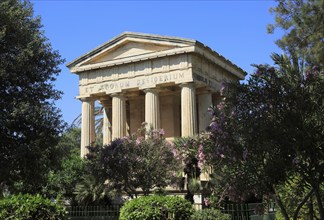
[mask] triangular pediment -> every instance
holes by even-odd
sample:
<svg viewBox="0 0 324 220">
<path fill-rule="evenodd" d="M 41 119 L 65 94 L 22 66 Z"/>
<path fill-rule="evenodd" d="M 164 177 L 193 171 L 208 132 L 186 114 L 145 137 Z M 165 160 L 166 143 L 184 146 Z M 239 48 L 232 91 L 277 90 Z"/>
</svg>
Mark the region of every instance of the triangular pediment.
<svg viewBox="0 0 324 220">
<path fill-rule="evenodd" d="M 153 53 L 172 49 L 177 47 L 173 45 L 171 45 L 156 44 L 145 42 L 128 41 L 124 43 L 124 44 L 113 47 L 106 51 L 102 53 L 92 57 L 91 59 L 86 62 L 83 63 L 83 65 L 86 65 L 99 63 L 116 60 L 129 57 L 133 57 L 141 55 Z"/>
<path fill-rule="evenodd" d="M 120 61 L 124 62 L 128 58 L 137 60 L 136 59 L 143 56 L 147 57 L 151 55 L 153 56 L 159 53 L 176 49 L 190 47 L 194 46 L 197 42 L 195 40 L 173 37 L 169 37 L 157 35 L 136 33 L 126 32 L 103 44 L 66 65 L 71 69 L 82 67 L 88 67 L 104 63 L 111 63 Z"/>
</svg>

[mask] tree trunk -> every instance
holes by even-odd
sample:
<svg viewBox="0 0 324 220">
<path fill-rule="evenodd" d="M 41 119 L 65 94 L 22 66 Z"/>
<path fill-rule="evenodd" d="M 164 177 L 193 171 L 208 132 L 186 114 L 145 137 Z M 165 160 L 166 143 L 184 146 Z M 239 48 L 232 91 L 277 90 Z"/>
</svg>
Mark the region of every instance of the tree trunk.
<svg viewBox="0 0 324 220">
<path fill-rule="evenodd" d="M 324 219 L 324 212 L 322 200 L 321 201 L 321 196 L 319 190 L 319 186 L 315 187 L 317 188 L 314 187 L 314 191 L 317 202 L 318 207 L 320 216 L 320 219 Z"/>
<path fill-rule="evenodd" d="M 296 220 L 298 220 L 298 214 L 303 205 L 305 204 L 310 197 L 314 192 L 314 189 L 312 189 L 304 198 L 299 204 L 296 209 L 294 213 L 293 219 Z"/>
<path fill-rule="evenodd" d="M 313 220 L 314 219 L 314 215 L 313 202 L 311 197 L 307 205 L 309 209 L 309 220 Z"/>
<path fill-rule="evenodd" d="M 276 202 L 280 208 L 281 212 L 285 219 L 285 220 L 289 220 L 289 216 L 283 204 L 279 194 L 276 191 L 274 186 L 272 186 L 272 190 L 273 190 L 275 194 L 275 198 Z"/>
</svg>

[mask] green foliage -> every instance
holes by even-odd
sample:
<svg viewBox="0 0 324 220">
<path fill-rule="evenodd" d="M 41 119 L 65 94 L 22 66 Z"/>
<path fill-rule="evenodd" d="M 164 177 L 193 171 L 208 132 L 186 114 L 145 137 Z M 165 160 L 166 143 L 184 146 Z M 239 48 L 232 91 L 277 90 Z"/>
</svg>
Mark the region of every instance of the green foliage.
<svg viewBox="0 0 324 220">
<path fill-rule="evenodd" d="M 74 196 L 75 187 L 82 179 L 85 172 L 85 168 L 86 162 L 80 157 L 78 149 L 75 152 L 70 154 L 69 158 L 63 159 L 61 169 L 54 171 L 50 171 L 48 174 L 48 180 L 46 186 L 43 188 L 43 192 L 48 196 L 55 197 L 61 195 L 66 199 L 72 200 Z"/>
<path fill-rule="evenodd" d="M 64 149 L 65 153 L 64 158 L 69 158 L 71 153 L 74 155 L 77 153 L 81 154 L 80 153 L 75 151 L 80 150 L 81 136 L 81 129 L 76 127 L 71 127 L 65 131 L 58 144 L 58 146 L 59 148 Z"/>
<path fill-rule="evenodd" d="M 207 208 L 209 209 L 204 209 L 195 211 L 193 215 L 191 217 L 192 220 L 232 220 L 231 215 L 222 213 L 219 210 L 215 209 Z"/>
<path fill-rule="evenodd" d="M 302 177 L 297 176 L 291 177 L 289 183 L 282 184 L 277 187 L 277 191 L 281 198 L 284 205 L 289 216 L 295 216 L 299 219 L 313 219 L 314 216 L 318 216 L 319 214 L 318 206 L 316 206 L 316 201 L 313 193 L 309 186 L 305 185 L 304 186 L 304 182 L 300 181 Z M 284 219 L 280 211 L 276 212 L 276 219 L 280 220 Z M 324 184 L 322 184 L 320 190 L 322 194 L 322 202 L 324 197 Z M 307 202 L 302 204 L 299 202 L 307 197 Z M 299 209 L 296 213 L 296 208 L 300 203 L 301 205 Z"/>
<path fill-rule="evenodd" d="M 32 195 L 26 194 L 24 195 L 20 194 L 13 196 L 5 197 L 0 200 L 0 219 L 27 220 L 61 220 L 68 219 L 64 208 L 60 203 L 54 202 L 39 195 Z"/>
<path fill-rule="evenodd" d="M 183 171 L 187 178 L 186 177 L 187 182 L 179 184 L 183 190 L 185 183 L 188 189 L 187 193 L 185 197 L 188 201 L 194 202 L 193 197 L 195 193 L 200 192 L 201 186 L 199 178 L 200 177 L 202 164 L 204 163 L 204 157 L 202 151 L 203 146 L 201 143 L 201 139 L 197 137 L 188 137 L 184 138 L 178 138 L 174 140 L 174 147 L 173 151 L 176 157 L 182 160 L 183 167 Z M 183 179 L 180 181 L 184 181 Z"/>
<path fill-rule="evenodd" d="M 120 220 L 158 220 L 162 219 L 179 220 L 188 220 L 194 211 L 192 207 L 191 203 L 180 197 L 174 196 L 144 196 L 129 201 L 125 203 L 125 205 L 121 208 L 120 213 Z"/>
<path fill-rule="evenodd" d="M 323 40 L 324 36 L 324 2 L 321 0 L 277 0 L 278 5 L 270 10 L 271 12 L 275 13 L 275 24 L 268 26 L 268 32 L 272 33 L 276 27 L 283 30 L 284 34 L 282 38 L 276 41 L 277 45 L 286 52 L 290 54 L 296 65 L 299 59 L 301 61 L 305 61 L 309 64 L 315 64 L 323 66 L 324 48 L 324 44 Z"/>
<path fill-rule="evenodd" d="M 106 205 L 110 204 L 111 200 L 110 198 L 115 196 L 110 192 L 110 189 L 108 188 L 106 183 L 100 178 L 94 176 L 94 175 L 89 174 L 84 176 L 83 176 L 81 180 L 76 186 L 74 190 L 75 198 L 74 198 L 78 205 Z"/>
<path fill-rule="evenodd" d="M 57 146 L 59 136 L 63 129 L 63 123 L 61 119 L 60 111 L 54 105 L 52 102 L 60 98 L 61 92 L 54 89 L 53 83 L 60 70 L 58 66 L 63 63 L 63 61 L 57 51 L 53 51 L 50 44 L 44 35 L 39 17 L 34 17 L 32 6 L 28 1 L 12 0 L 2 0 L 0 4 L 0 105 L 0 134 L 1 138 L 0 145 L 0 185 L 12 192 L 38 192 L 46 180 L 46 175 L 51 168 L 59 165 L 60 159 L 63 152 Z"/>
<path fill-rule="evenodd" d="M 153 188 L 163 188 L 171 184 L 182 161 L 177 161 L 172 152 L 171 143 L 168 142 L 163 138 L 164 130 L 150 130 L 146 132 L 145 128 L 143 128 L 131 136 L 127 136 L 113 141 L 107 146 L 96 146 L 88 148 L 90 152 L 87 156 L 89 163 L 87 167 L 90 174 L 97 178 L 96 182 L 101 185 L 105 185 L 109 189 L 110 193 L 114 191 L 118 194 L 125 193 L 132 197 L 136 196 L 139 188 L 146 196 Z"/>
<path fill-rule="evenodd" d="M 59 195 L 63 197 L 64 199 L 69 200 L 73 203 L 74 193 L 76 184 L 80 182 L 84 175 L 85 171 L 86 161 L 80 157 L 80 139 L 81 133 L 79 128 L 71 128 L 64 133 L 59 142 L 58 145 L 59 148 L 64 150 L 65 153 L 61 159 L 61 165 L 59 169 L 51 170 L 48 174 L 47 184 L 42 189 L 43 193 L 50 197 L 56 197 Z"/>
</svg>

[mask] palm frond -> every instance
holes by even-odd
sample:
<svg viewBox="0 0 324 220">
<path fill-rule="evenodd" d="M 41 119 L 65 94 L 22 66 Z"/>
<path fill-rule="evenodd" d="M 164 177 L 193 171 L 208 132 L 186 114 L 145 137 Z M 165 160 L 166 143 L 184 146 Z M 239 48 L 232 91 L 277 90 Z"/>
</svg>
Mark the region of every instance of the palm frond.
<svg viewBox="0 0 324 220">
<path fill-rule="evenodd" d="M 95 118 L 95 131 L 97 134 L 102 132 L 103 124 L 103 113 L 104 108 L 100 106 L 95 106 L 94 112 Z M 82 123 L 82 114 L 80 114 L 73 120 L 72 125 L 74 127 L 80 127 Z"/>
</svg>

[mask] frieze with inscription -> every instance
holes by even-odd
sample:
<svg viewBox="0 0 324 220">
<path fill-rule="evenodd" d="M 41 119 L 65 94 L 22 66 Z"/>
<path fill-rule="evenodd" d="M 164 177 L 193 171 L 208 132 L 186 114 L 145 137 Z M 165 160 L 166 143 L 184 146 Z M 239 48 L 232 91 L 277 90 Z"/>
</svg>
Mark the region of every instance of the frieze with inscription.
<svg viewBox="0 0 324 220">
<path fill-rule="evenodd" d="M 101 83 L 86 85 L 80 85 L 80 96 L 87 96 L 91 94 L 97 94 L 104 93 L 109 94 L 119 92 L 123 90 L 136 88 L 143 89 L 148 88 L 152 88 L 159 84 L 172 83 L 178 84 L 186 82 L 192 82 L 193 80 L 191 71 L 187 70 L 188 71 L 174 71 L 167 73 L 154 74 L 143 76 L 133 77 L 135 78 L 120 79 L 117 81 L 101 82 Z"/>
</svg>

